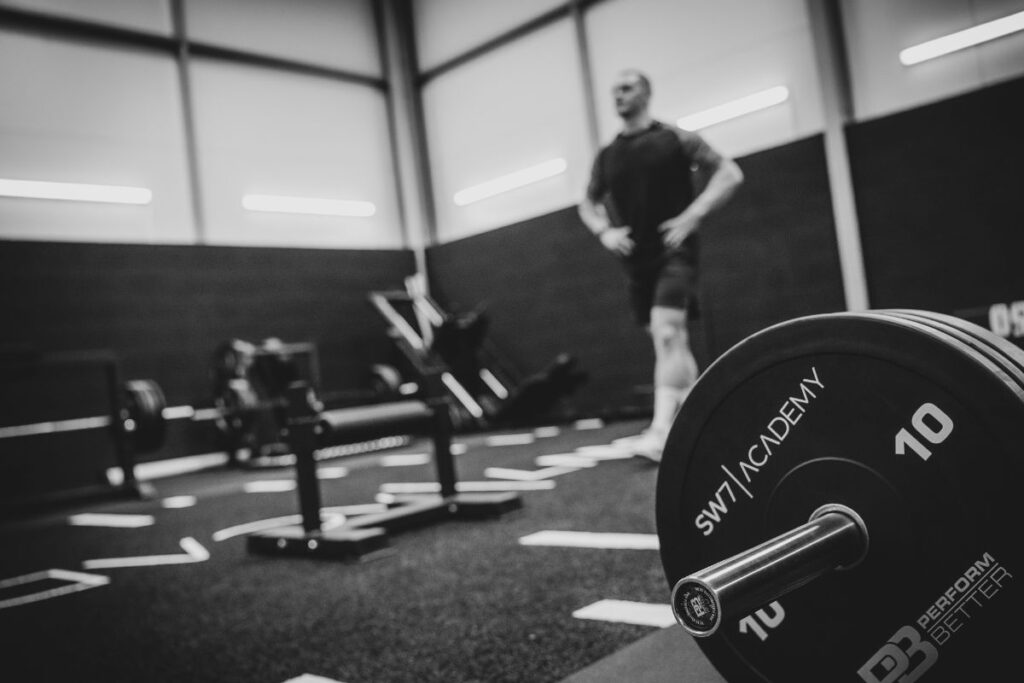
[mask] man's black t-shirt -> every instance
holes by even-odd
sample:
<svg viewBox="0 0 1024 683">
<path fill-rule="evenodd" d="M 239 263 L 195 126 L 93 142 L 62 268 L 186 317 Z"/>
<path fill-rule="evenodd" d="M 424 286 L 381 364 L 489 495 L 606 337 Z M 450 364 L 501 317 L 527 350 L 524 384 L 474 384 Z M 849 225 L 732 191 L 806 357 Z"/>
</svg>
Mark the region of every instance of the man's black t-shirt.
<svg viewBox="0 0 1024 683">
<path fill-rule="evenodd" d="M 698 166 L 716 167 L 722 159 L 698 134 L 656 121 L 647 128 L 635 133 L 621 133 L 599 153 L 594 163 L 587 193 L 590 200 L 603 203 L 614 226 L 630 226 L 635 246 L 633 253 L 625 260 L 630 267 L 641 268 L 656 266 L 665 252 L 659 225 L 666 220 L 681 213 L 694 199 L 692 174 Z M 678 250 L 692 259 L 696 258 L 696 235 L 691 235 Z"/>
</svg>

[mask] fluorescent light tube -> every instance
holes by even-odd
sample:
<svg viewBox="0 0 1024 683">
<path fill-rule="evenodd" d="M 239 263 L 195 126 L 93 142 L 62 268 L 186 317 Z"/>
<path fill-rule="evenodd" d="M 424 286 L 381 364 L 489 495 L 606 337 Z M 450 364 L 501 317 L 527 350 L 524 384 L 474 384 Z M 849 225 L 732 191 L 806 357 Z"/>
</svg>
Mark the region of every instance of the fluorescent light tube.
<svg viewBox="0 0 1024 683">
<path fill-rule="evenodd" d="M 1001 18 L 913 46 L 900 51 L 899 58 L 903 65 L 909 66 L 1008 35 L 1024 29 L 1024 11 Z"/>
<path fill-rule="evenodd" d="M 298 214 L 351 217 L 368 217 L 374 215 L 377 209 L 372 202 L 287 196 L 256 194 L 248 194 L 243 197 L 242 204 L 245 209 L 252 211 Z"/>
<path fill-rule="evenodd" d="M 463 206 L 508 191 L 522 187 L 563 173 L 567 167 L 566 161 L 561 158 L 556 158 L 464 189 L 454 193 L 454 203 L 459 206 Z"/>
<path fill-rule="evenodd" d="M 694 131 L 780 104 L 789 98 L 789 90 L 784 86 L 777 86 L 741 98 L 724 103 L 706 110 L 682 117 L 677 120 L 677 125 L 683 129 Z"/>
<path fill-rule="evenodd" d="M 150 203 L 153 193 L 148 188 L 121 186 L 20 180 L 12 179 L 0 179 L 0 197 L 26 198 L 142 205 Z"/>
</svg>

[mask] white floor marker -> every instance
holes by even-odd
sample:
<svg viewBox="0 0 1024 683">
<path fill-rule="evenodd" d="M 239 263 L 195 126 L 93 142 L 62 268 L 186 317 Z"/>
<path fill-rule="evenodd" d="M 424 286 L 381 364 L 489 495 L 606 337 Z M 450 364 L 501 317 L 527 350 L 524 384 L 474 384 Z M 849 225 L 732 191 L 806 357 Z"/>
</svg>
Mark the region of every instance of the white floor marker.
<svg viewBox="0 0 1024 683">
<path fill-rule="evenodd" d="M 243 490 L 247 493 L 263 493 L 286 492 L 295 490 L 297 485 L 295 480 L 260 480 L 256 481 L 248 482 L 243 485 Z"/>
<path fill-rule="evenodd" d="M 213 541 L 219 542 L 243 535 L 284 526 L 297 525 L 302 523 L 302 516 L 298 514 L 284 516 L 254 521 L 233 526 L 216 531 L 212 536 Z M 347 518 L 360 515 L 381 513 L 387 510 L 386 504 L 371 503 L 340 506 L 322 507 L 321 512 L 322 528 L 334 528 L 343 524 Z"/>
<path fill-rule="evenodd" d="M 202 562 L 208 560 L 210 556 L 208 551 L 194 539 L 190 537 L 181 538 L 180 546 L 186 553 L 174 555 L 159 555 L 97 559 L 83 561 L 83 569 L 101 569 L 168 565 L 177 564 L 188 564 Z"/>
<path fill-rule="evenodd" d="M 576 449 L 576 453 L 596 460 L 606 460 L 629 459 L 633 457 L 633 452 L 629 449 L 605 444 L 599 445 L 583 446 Z"/>
<path fill-rule="evenodd" d="M 342 683 L 342 682 L 316 675 L 306 673 L 286 681 L 283 683 Z"/>
<path fill-rule="evenodd" d="M 485 445 L 489 447 L 494 447 L 532 444 L 535 440 L 533 433 L 524 433 L 522 434 L 509 434 L 488 436 L 485 440 Z"/>
<path fill-rule="evenodd" d="M 348 468 L 340 466 L 323 466 L 325 467 L 318 467 L 317 474 L 318 479 L 325 480 L 342 478 L 348 475 Z"/>
<path fill-rule="evenodd" d="M 197 505 L 197 499 L 195 496 L 187 495 L 181 495 L 168 497 L 162 500 L 161 505 L 167 509 L 181 509 L 191 507 Z"/>
<path fill-rule="evenodd" d="M 525 491 L 542 490 L 547 490 L 555 488 L 555 482 L 550 480 L 540 481 L 476 481 L 456 482 L 456 491 L 463 492 Z M 439 493 L 441 489 L 439 482 L 397 482 L 381 484 L 380 492 L 387 494 L 420 494 Z"/>
<path fill-rule="evenodd" d="M 384 455 L 380 457 L 379 464 L 384 467 L 393 467 L 414 466 L 428 464 L 432 461 L 429 453 L 411 453 L 409 454 L 398 454 Z"/>
<path fill-rule="evenodd" d="M 608 549 L 659 550 L 659 541 L 656 534 L 633 533 L 608 533 L 550 530 L 545 530 L 519 538 L 520 545 L 537 546 Z"/>
<path fill-rule="evenodd" d="M 542 455 L 537 457 L 534 462 L 539 467 L 563 467 L 582 468 L 593 467 L 597 465 L 597 460 L 582 454 L 574 453 L 575 454 L 564 453 L 562 454 L 556 454 Z"/>
<path fill-rule="evenodd" d="M 6 589 L 46 581 L 62 581 L 69 582 L 64 585 L 45 589 L 29 594 L 22 594 L 15 597 L 0 600 L 0 609 L 8 608 L 57 597 L 109 584 L 110 580 L 106 576 L 56 569 L 50 569 L 0 580 L 0 599 Z"/>
<path fill-rule="evenodd" d="M 68 523 L 73 526 L 109 527 L 114 528 L 139 528 L 153 525 L 156 521 L 152 515 L 130 514 L 82 513 L 73 515 L 68 518 Z"/>
<path fill-rule="evenodd" d="M 670 604 L 655 604 L 606 599 L 592 604 L 571 613 L 574 618 L 666 628 L 676 623 Z"/>
<path fill-rule="evenodd" d="M 578 468 L 572 467 L 549 467 L 538 470 L 526 470 L 497 467 L 489 467 L 484 469 L 484 476 L 489 478 L 519 481 L 538 481 L 548 479 L 565 474 L 578 471 Z"/>
</svg>

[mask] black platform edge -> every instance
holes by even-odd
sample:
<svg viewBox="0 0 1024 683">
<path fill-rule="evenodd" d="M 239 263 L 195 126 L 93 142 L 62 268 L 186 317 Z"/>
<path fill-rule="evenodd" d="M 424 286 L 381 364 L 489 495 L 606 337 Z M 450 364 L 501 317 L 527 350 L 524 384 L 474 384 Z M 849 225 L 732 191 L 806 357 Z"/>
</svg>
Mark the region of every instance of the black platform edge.
<svg viewBox="0 0 1024 683">
<path fill-rule="evenodd" d="M 250 534 L 247 538 L 247 549 L 250 553 L 264 555 L 317 557 L 327 559 L 355 559 L 378 551 L 388 546 L 388 533 L 394 533 L 451 519 L 473 519 L 499 516 L 522 507 L 521 497 L 513 492 L 461 493 L 449 498 L 434 496 L 429 498 L 421 497 L 379 513 L 355 517 L 341 526 L 331 529 L 307 532 L 301 525 L 289 525 Z"/>
<path fill-rule="evenodd" d="M 387 532 L 381 528 L 356 528 L 342 527 L 320 531 L 306 532 L 300 525 L 281 527 L 251 534 L 247 538 L 247 549 L 250 553 L 265 555 L 315 557 L 327 559 L 354 559 L 385 548 L 388 544 Z"/>
</svg>

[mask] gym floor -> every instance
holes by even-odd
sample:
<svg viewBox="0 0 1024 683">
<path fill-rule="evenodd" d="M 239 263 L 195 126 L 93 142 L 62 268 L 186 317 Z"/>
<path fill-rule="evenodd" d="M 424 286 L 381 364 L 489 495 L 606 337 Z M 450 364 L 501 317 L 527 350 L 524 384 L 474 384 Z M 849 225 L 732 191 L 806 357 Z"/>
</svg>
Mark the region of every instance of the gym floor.
<svg viewBox="0 0 1024 683">
<path fill-rule="evenodd" d="M 642 423 L 590 421 L 509 433 L 459 435 L 454 443 L 459 482 L 505 482 L 509 488 L 522 487 L 522 508 L 498 518 L 475 521 L 451 520 L 390 535 L 386 549 L 354 561 L 259 556 L 246 551 L 245 526 L 298 514 L 293 468 L 248 470 L 221 468 L 150 481 L 156 494 L 145 500 L 96 503 L 11 519 L 0 526 L 0 614 L 5 680 L 200 681 L 339 681 L 347 683 L 402 681 L 613 681 L 637 667 L 629 658 L 640 658 L 650 670 L 630 680 L 721 680 L 671 616 L 653 520 L 657 467 L 608 445 L 616 438 L 637 432 Z M 404 448 L 319 462 L 325 522 L 374 510 L 395 483 L 435 481 L 429 443 L 415 440 Z M 611 535 L 557 537 L 548 544 L 531 545 L 528 538 L 545 530 Z M 578 547 L 582 545 L 622 544 L 628 547 Z"/>
</svg>

